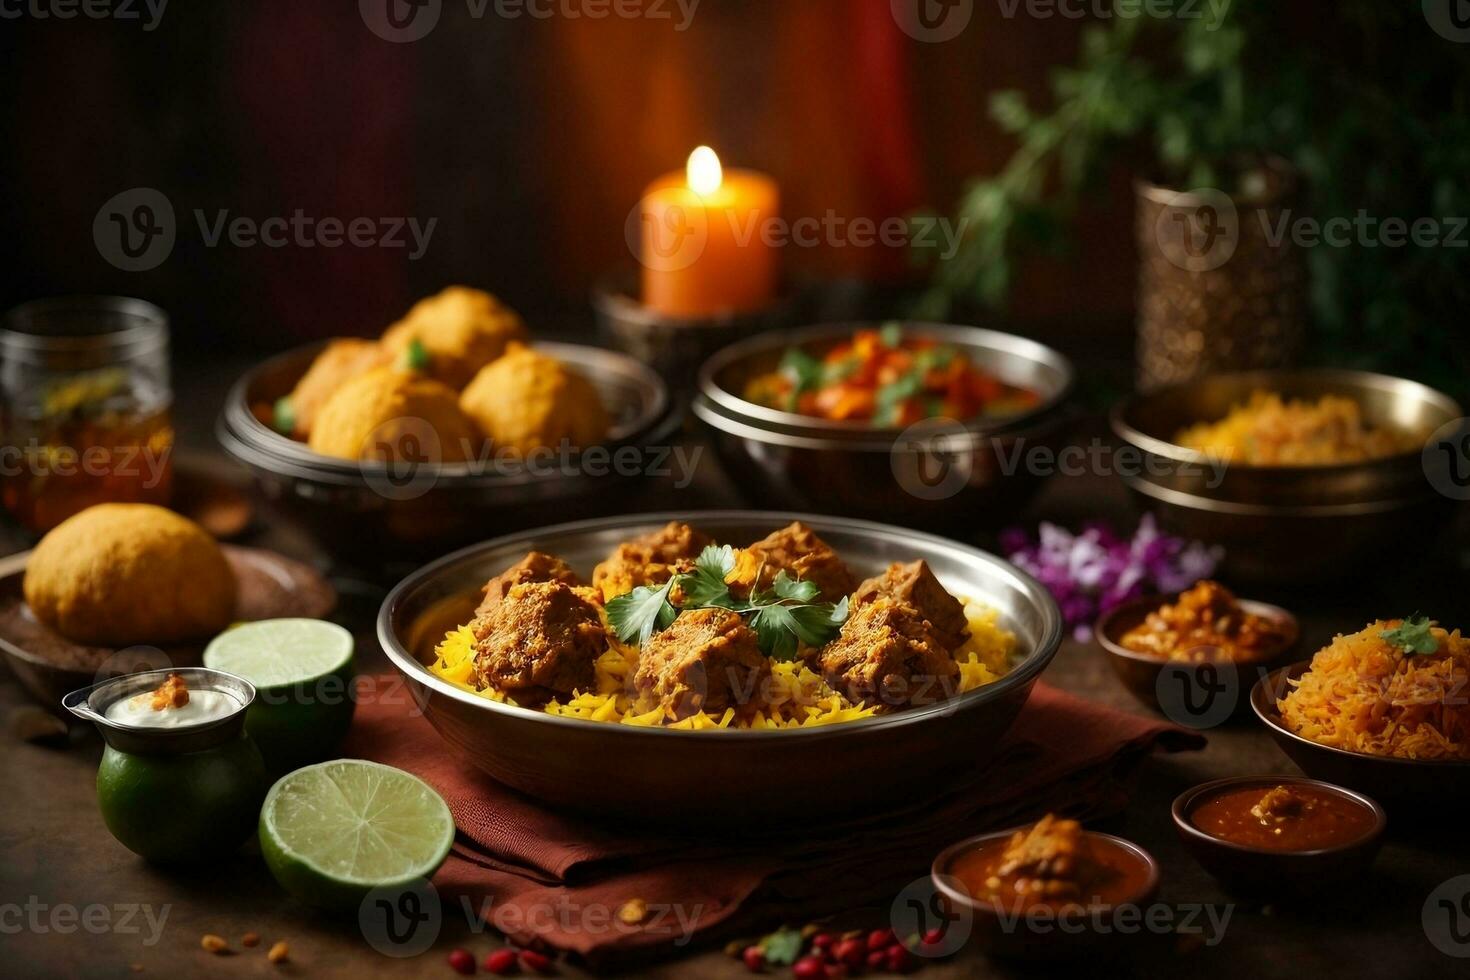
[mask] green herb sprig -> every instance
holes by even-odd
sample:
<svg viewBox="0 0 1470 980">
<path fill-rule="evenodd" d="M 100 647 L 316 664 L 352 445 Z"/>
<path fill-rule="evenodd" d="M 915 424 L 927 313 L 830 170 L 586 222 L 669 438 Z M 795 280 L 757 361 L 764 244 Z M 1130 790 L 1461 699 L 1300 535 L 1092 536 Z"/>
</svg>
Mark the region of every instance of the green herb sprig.
<svg viewBox="0 0 1470 980">
<path fill-rule="evenodd" d="M 1397 628 L 1380 632 L 1381 638 L 1402 649 L 1409 655 L 1431 655 L 1439 651 L 1439 641 L 1431 632 L 1435 623 L 1426 616 L 1416 614 L 1405 619 Z"/>
<path fill-rule="evenodd" d="M 677 574 L 659 586 L 641 586 L 608 602 L 608 619 L 620 641 L 644 646 L 655 633 L 667 628 L 682 612 L 702 608 L 728 609 L 748 619 L 763 653 L 778 660 L 793 660 L 801 643 L 818 647 L 832 639 L 849 616 L 846 596 L 836 603 L 815 602 L 820 588 L 811 581 L 793 579 L 784 569 L 778 572 L 769 589 L 753 588 L 747 598 L 736 597 L 725 580 L 735 570 L 736 557 L 731 546 L 708 546 L 702 551 L 690 572 Z M 682 596 L 681 604 L 676 606 L 671 599 L 676 588 Z"/>
</svg>

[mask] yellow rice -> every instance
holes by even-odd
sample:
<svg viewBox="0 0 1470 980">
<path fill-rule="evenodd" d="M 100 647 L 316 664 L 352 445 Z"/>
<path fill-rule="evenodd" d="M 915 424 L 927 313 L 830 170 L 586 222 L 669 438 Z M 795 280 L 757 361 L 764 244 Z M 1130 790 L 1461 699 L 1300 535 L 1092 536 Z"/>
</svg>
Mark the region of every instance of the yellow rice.
<svg viewBox="0 0 1470 980">
<path fill-rule="evenodd" d="M 1402 625 L 1399 620 L 1373 622 L 1361 632 L 1339 636 L 1314 655 L 1310 668 L 1278 703 L 1284 723 L 1295 733 L 1321 744 L 1360 753 L 1418 760 L 1470 759 L 1470 685 L 1470 641 L 1439 628 L 1432 630 L 1440 645 L 1438 653 L 1411 655 L 1383 639 L 1380 634 Z"/>
<path fill-rule="evenodd" d="M 1358 462 L 1419 450 L 1427 434 L 1369 425 L 1363 420 L 1360 405 L 1351 398 L 1328 395 L 1317 401 L 1284 400 L 1279 394 L 1256 390 L 1246 403 L 1234 405 L 1225 417 L 1217 422 L 1197 424 L 1178 433 L 1175 442 L 1184 447 L 1232 462 L 1251 465 L 1312 466 Z"/>
<path fill-rule="evenodd" d="M 572 697 L 549 702 L 543 709 L 547 713 L 609 723 L 692 730 L 725 728 L 760 729 L 811 727 L 851 721 L 877 714 L 877 708 L 851 703 L 802 662 L 772 662 L 769 700 L 757 712 L 698 713 L 677 721 L 670 721 L 660 706 L 635 703 L 631 678 L 637 663 L 637 650 L 614 639 L 595 663 L 596 691 L 576 691 Z M 961 694 L 993 682 L 1009 671 L 1016 645 L 1014 635 L 1000 626 L 996 610 L 969 600 L 965 605 L 971 636 L 954 654 L 959 669 L 958 690 Z M 436 661 L 428 667 L 434 674 L 466 690 L 499 702 L 508 700 L 503 693 L 489 688 L 477 690 L 473 684 L 474 635 L 470 624 L 450 631 L 436 649 Z"/>
</svg>

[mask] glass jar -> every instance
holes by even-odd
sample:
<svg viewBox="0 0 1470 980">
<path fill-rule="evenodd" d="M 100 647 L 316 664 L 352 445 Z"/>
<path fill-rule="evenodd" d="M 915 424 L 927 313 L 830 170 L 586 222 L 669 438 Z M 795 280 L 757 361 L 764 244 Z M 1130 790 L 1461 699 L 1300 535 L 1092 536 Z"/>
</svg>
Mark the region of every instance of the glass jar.
<svg viewBox="0 0 1470 980">
<path fill-rule="evenodd" d="M 7 510 L 27 529 L 41 534 L 83 509 L 101 502 L 167 503 L 171 495 L 173 433 L 168 358 L 168 319 L 162 309 L 141 300 L 116 297 L 70 297 L 29 302 L 8 312 L 0 333 L 0 424 L 4 455 L 0 459 L 0 496 Z"/>
</svg>

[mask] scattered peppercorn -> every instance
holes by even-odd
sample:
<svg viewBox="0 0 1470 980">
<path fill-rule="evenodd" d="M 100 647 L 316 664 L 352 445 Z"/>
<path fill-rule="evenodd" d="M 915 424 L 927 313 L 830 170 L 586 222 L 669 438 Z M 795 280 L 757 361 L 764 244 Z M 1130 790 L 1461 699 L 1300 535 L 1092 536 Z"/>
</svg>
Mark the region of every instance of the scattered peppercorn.
<svg viewBox="0 0 1470 980">
<path fill-rule="evenodd" d="M 253 948 L 259 944 L 261 938 L 258 933 L 252 932 L 246 932 L 241 939 L 242 946 L 249 948 Z"/>
<path fill-rule="evenodd" d="M 503 948 L 487 954 L 483 964 L 486 971 L 496 976 L 507 976 L 513 973 L 517 964 L 517 954 L 515 950 L 508 948 Z"/>
<path fill-rule="evenodd" d="M 759 945 L 752 945 L 745 948 L 742 954 L 744 965 L 752 972 L 761 972 L 765 966 L 765 952 Z"/>
<path fill-rule="evenodd" d="M 447 960 L 450 967 L 462 975 L 474 975 L 476 968 L 474 957 L 464 949 L 456 948 L 449 953 Z"/>
</svg>

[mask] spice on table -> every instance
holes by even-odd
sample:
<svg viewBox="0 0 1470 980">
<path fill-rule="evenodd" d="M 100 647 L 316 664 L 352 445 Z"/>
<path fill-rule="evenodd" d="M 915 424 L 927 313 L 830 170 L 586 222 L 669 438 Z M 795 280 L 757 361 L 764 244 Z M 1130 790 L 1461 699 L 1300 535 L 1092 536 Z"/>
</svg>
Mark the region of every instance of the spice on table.
<svg viewBox="0 0 1470 980">
<path fill-rule="evenodd" d="M 247 948 L 252 948 L 256 946 L 260 943 L 261 938 L 258 933 L 252 932 L 246 932 L 241 939 L 241 945 Z"/>
<path fill-rule="evenodd" d="M 201 937 L 201 948 L 210 953 L 217 955 L 221 955 L 227 952 L 229 948 L 228 943 L 225 939 L 220 936 L 213 934 L 206 934 Z"/>
<path fill-rule="evenodd" d="M 549 957 L 542 953 L 529 949 L 520 951 L 518 958 L 521 968 L 529 972 L 548 974 L 552 971 L 552 962 Z"/>
<path fill-rule="evenodd" d="M 279 941 L 271 946 L 267 954 L 268 961 L 273 964 L 278 964 L 286 961 L 289 956 L 289 945 L 284 941 Z"/>
<path fill-rule="evenodd" d="M 493 975 L 502 976 L 510 975 L 515 970 L 517 963 L 517 954 L 515 950 L 508 948 L 502 948 L 487 954 L 483 962 L 484 969 Z"/>
<path fill-rule="evenodd" d="M 636 925 L 642 922 L 647 914 L 647 903 L 639 898 L 633 898 L 625 902 L 618 910 L 617 914 L 620 921 L 628 925 Z"/>
<path fill-rule="evenodd" d="M 447 962 L 451 968 L 462 975 L 470 975 L 474 974 L 476 967 L 475 961 L 472 955 L 462 948 L 457 948 L 448 953 Z"/>
</svg>

